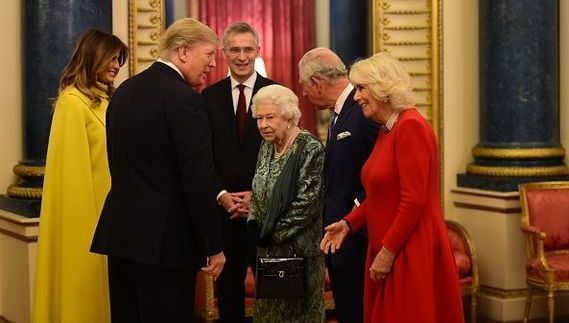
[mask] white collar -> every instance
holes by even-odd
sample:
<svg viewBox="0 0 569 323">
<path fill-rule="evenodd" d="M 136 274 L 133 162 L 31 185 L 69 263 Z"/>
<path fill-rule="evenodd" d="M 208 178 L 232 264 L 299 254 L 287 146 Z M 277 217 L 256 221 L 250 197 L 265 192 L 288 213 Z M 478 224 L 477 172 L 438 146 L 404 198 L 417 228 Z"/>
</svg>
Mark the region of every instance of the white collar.
<svg viewBox="0 0 569 323">
<path fill-rule="evenodd" d="M 345 102 L 350 94 L 354 88 L 354 86 L 350 83 L 348 83 L 348 84 L 342 92 L 336 101 L 335 107 L 334 108 L 334 112 L 338 114 L 339 115 Z"/>
<path fill-rule="evenodd" d="M 160 58 L 158 58 L 157 61 L 158 62 L 162 63 L 172 68 L 173 69 L 185 80 L 185 79 L 180 69 L 173 63 L 169 61 L 164 60 Z"/>
<path fill-rule="evenodd" d="M 242 83 L 238 82 L 233 76 L 230 76 L 231 84 L 231 89 L 234 89 L 237 85 L 242 84 L 243 84 L 248 88 L 253 89 L 254 86 L 257 78 L 257 73 L 255 70 L 254 72 L 247 80 Z"/>
</svg>

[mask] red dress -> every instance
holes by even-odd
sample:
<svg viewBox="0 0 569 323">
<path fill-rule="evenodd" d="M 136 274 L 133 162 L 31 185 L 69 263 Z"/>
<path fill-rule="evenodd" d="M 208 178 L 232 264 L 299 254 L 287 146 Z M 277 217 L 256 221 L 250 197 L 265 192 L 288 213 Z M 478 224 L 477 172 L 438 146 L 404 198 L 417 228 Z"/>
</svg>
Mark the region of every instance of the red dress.
<svg viewBox="0 0 569 323">
<path fill-rule="evenodd" d="M 407 109 L 400 114 L 397 122 L 389 132 L 381 132 L 370 156 L 362 170 L 362 181 L 366 194 L 366 200 L 345 218 L 356 231 L 367 226 L 369 243 L 366 267 L 369 269 L 376 255 L 383 246 L 396 254 L 391 270 L 385 278 L 373 283 L 367 271 L 364 290 L 364 322 L 396 323 L 448 323 L 463 322 L 462 303 L 458 277 L 444 220 L 441 214 L 439 191 L 439 166 L 436 139 L 431 127 L 415 109 Z"/>
</svg>

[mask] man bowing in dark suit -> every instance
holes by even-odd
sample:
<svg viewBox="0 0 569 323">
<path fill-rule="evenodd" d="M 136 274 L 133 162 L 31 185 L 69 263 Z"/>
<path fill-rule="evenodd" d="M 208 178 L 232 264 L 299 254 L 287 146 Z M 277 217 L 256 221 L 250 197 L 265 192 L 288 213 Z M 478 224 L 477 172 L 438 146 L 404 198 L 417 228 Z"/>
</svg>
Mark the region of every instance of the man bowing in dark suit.
<svg viewBox="0 0 569 323">
<path fill-rule="evenodd" d="M 332 112 L 326 148 L 324 170 L 324 195 L 323 222 L 325 226 L 340 220 L 365 198 L 360 178 L 360 172 L 374 145 L 379 126 L 365 118 L 358 103 L 354 99 L 355 90 L 348 80 L 346 67 L 338 56 L 327 48 L 315 48 L 306 53 L 299 63 L 299 75 L 304 94 L 316 108 L 322 110 L 327 109 Z M 339 251 L 326 256 L 326 263 L 330 277 L 338 319 L 341 323 L 363 323 L 363 298 L 364 270 L 367 241 L 366 237 L 360 234 L 355 234 L 347 237 Z"/>
<path fill-rule="evenodd" d="M 224 270 L 217 282 L 218 298 L 221 322 L 243 323 L 245 314 L 245 293 L 244 282 L 248 264 L 254 264 L 255 248 L 249 240 L 246 229 L 246 222 L 251 194 L 251 185 L 256 165 L 258 152 L 262 139 L 249 108 L 252 96 L 261 88 L 276 82 L 259 75 L 254 69 L 255 60 L 259 55 L 259 38 L 255 29 L 246 22 L 238 22 L 225 29 L 223 37 L 223 52 L 230 69 L 230 76 L 210 86 L 202 92 L 207 104 L 213 141 L 213 155 L 216 170 L 222 181 L 224 190 L 231 192 L 238 208 L 218 208 L 223 224 L 223 240 L 224 250 L 227 260 Z"/>
<path fill-rule="evenodd" d="M 220 217 L 216 212 L 219 181 L 213 167 L 210 132 L 203 98 L 192 88 L 203 84 L 206 75 L 215 65 L 214 57 L 218 41 L 217 36 L 205 25 L 194 19 L 186 18 L 173 23 L 163 34 L 159 46 L 159 60 L 146 70 L 122 83 L 111 100 L 106 117 L 108 158 L 112 180 L 112 187 L 107 197 L 93 240 L 91 251 L 108 256 L 108 264 L 112 322 L 191 322 L 193 318 L 195 276 L 199 268 L 217 278 L 226 263 L 221 240 Z M 232 203 L 230 194 L 221 194 L 219 202 L 228 205 Z"/>
</svg>

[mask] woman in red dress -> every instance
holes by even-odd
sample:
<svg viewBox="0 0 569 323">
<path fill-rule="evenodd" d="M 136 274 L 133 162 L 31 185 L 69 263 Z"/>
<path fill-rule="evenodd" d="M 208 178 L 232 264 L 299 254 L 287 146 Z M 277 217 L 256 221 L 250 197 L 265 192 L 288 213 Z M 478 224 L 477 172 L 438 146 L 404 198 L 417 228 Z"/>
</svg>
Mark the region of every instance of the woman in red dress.
<svg viewBox="0 0 569 323">
<path fill-rule="evenodd" d="M 439 165 L 436 139 L 432 128 L 414 107 L 411 80 L 403 65 L 387 53 L 379 53 L 368 59 L 355 63 L 351 68 L 350 79 L 357 89 L 355 97 L 366 117 L 383 125 L 373 150 L 362 170 L 362 180 L 366 193 L 366 200 L 342 220 L 326 227 L 321 249 L 326 253 L 336 251 L 349 232 L 367 228 L 369 238 L 366 268 L 370 268 L 364 286 L 364 322 L 396 322 L 449 323 L 464 322 L 458 276 L 440 207 L 439 184 Z"/>
</svg>

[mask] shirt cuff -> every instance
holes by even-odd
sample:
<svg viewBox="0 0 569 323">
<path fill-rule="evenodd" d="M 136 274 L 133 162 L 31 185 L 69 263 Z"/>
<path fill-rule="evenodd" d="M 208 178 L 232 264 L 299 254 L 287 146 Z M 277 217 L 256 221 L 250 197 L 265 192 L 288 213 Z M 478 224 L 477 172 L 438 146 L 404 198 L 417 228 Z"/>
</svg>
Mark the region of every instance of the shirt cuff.
<svg viewBox="0 0 569 323">
<path fill-rule="evenodd" d="M 219 200 L 223 194 L 228 193 L 228 191 L 227 190 L 223 190 L 219 192 L 216 197 L 216 201 L 217 201 L 219 205 L 220 203 L 220 201 Z"/>
<path fill-rule="evenodd" d="M 355 206 L 359 207 L 360 205 L 360 203 L 356 197 L 353 202 L 354 202 Z"/>
</svg>

